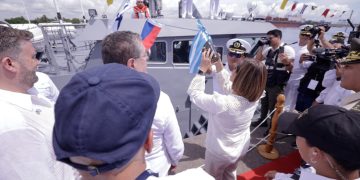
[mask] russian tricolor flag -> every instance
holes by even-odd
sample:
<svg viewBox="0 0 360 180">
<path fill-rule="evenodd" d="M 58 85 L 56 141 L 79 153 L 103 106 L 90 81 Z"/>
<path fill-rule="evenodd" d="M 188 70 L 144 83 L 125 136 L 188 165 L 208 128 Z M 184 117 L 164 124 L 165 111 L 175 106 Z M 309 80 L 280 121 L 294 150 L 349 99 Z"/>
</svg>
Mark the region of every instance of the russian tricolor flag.
<svg viewBox="0 0 360 180">
<path fill-rule="evenodd" d="M 141 35 L 141 37 L 143 41 L 143 45 L 144 45 L 146 49 L 150 49 L 154 43 L 161 29 L 162 25 L 150 19 L 147 19 L 144 25 Z"/>
</svg>

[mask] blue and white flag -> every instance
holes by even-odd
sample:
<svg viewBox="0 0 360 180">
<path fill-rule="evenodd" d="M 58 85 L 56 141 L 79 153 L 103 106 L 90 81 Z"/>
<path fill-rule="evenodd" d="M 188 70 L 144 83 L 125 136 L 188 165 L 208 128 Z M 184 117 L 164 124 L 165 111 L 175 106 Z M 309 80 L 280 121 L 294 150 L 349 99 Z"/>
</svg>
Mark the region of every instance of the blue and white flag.
<svg viewBox="0 0 360 180">
<path fill-rule="evenodd" d="M 111 28 L 112 32 L 118 31 L 119 28 L 123 18 L 123 13 L 130 9 L 129 2 L 130 4 L 130 0 L 125 0 L 121 3 L 123 4 L 120 6 L 121 11 L 119 10 L 121 12 L 117 13 L 117 14 L 114 20 L 114 22 Z"/>
<path fill-rule="evenodd" d="M 192 41 L 192 43 L 189 56 L 189 60 L 190 66 L 189 65 L 190 71 L 188 72 L 193 73 L 197 73 L 199 69 L 202 57 L 202 50 L 207 41 L 209 41 L 210 45 L 213 45 L 212 40 L 202 23 L 201 23 L 199 19 L 197 21 L 197 26 L 198 24 L 199 31 L 196 35 Z"/>
</svg>

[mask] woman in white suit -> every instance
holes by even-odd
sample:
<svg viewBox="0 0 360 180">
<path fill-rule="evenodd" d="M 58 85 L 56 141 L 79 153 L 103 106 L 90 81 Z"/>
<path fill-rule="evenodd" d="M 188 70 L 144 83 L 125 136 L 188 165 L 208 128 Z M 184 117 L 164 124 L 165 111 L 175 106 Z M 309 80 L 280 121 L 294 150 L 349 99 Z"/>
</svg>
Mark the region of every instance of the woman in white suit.
<svg viewBox="0 0 360 180">
<path fill-rule="evenodd" d="M 204 51 L 198 75 L 195 76 L 187 90 L 192 102 L 202 109 L 209 113 L 208 126 L 206 141 L 205 165 L 204 169 L 217 180 L 227 179 L 236 180 L 236 170 L 237 164 L 248 149 L 250 138 L 250 124 L 259 100 L 264 91 L 267 77 L 267 72 L 263 63 L 250 59 L 246 60 L 229 75 L 223 68 L 221 61 L 214 62 L 216 69 L 216 73 L 215 77 L 229 94 L 225 95 L 216 93 L 212 94 L 207 94 L 204 92 L 205 88 L 205 77 L 204 72 L 208 72 L 211 67 L 210 57 L 214 54 L 209 51 Z"/>
</svg>

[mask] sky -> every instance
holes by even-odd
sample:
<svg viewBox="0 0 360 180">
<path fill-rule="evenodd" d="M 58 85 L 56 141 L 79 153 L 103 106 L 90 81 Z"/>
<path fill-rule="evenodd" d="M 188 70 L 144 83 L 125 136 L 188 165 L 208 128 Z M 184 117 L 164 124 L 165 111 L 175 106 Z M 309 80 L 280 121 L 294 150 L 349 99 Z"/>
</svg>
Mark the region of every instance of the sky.
<svg viewBox="0 0 360 180">
<path fill-rule="evenodd" d="M 220 8 L 227 12 L 231 13 L 235 16 L 240 16 L 245 17 L 249 16 L 248 5 L 256 7 L 253 13 L 257 16 L 263 17 L 268 15 L 281 17 L 292 16 L 297 14 L 302 8 L 304 3 L 311 5 L 318 6 L 317 10 L 311 11 L 309 7 L 305 12 L 302 18 L 310 20 L 322 20 L 334 22 L 348 18 L 350 15 L 351 10 L 355 10 L 352 16 L 352 21 L 357 24 L 360 23 L 360 5 L 359 0 L 290 0 L 289 1 L 284 11 L 279 8 L 282 0 L 258 0 L 254 1 L 248 0 L 220 0 Z M 0 20 L 12 17 L 23 16 L 26 18 L 28 14 L 31 20 L 44 14 L 49 17 L 56 17 L 56 9 L 54 4 L 54 0 L 0 0 Z M 88 17 L 87 13 L 87 9 L 97 9 L 98 14 L 107 14 L 109 18 L 114 17 L 122 0 L 114 0 L 113 4 L 109 6 L 106 4 L 106 0 L 57 0 L 58 6 L 63 17 L 70 18 L 81 18 L 82 14 L 81 1 L 85 12 L 85 16 Z M 164 16 L 174 18 L 178 16 L 178 4 L 179 0 L 163 0 L 163 12 Z M 204 17 L 207 17 L 209 13 L 210 0 L 194 0 L 194 3 Z M 335 13 L 334 18 L 325 18 L 321 16 L 322 12 L 327 8 L 330 8 L 329 16 Z M 290 11 L 292 4 L 296 1 L 298 2 L 297 8 L 292 12 Z M 131 9 L 128 11 L 125 16 L 130 16 Z M 346 11 L 346 13 L 340 18 L 342 11 Z M 131 0 L 131 4 L 135 5 L 135 0 Z M 334 10 L 337 10 L 336 14 Z"/>
</svg>

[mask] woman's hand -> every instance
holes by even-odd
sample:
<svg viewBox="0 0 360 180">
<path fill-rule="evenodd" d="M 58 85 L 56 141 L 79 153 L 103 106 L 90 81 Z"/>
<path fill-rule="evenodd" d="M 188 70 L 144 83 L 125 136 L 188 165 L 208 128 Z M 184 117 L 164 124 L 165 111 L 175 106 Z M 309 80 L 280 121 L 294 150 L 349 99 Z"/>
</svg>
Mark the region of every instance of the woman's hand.
<svg viewBox="0 0 360 180">
<path fill-rule="evenodd" d="M 205 50 L 202 54 L 202 57 L 200 66 L 200 70 L 203 72 L 208 72 L 211 68 L 211 58 L 214 54 L 212 53 L 210 49 Z"/>
<path fill-rule="evenodd" d="M 218 52 L 219 61 L 218 59 L 217 61 L 212 64 L 214 64 L 216 68 L 216 72 L 218 72 L 222 71 L 223 67 L 224 69 L 223 64 L 221 60 L 221 56 Z"/>
<path fill-rule="evenodd" d="M 277 172 L 278 171 L 267 171 L 269 172 L 265 173 L 264 177 L 268 180 L 270 180 L 274 179 Z"/>
</svg>

